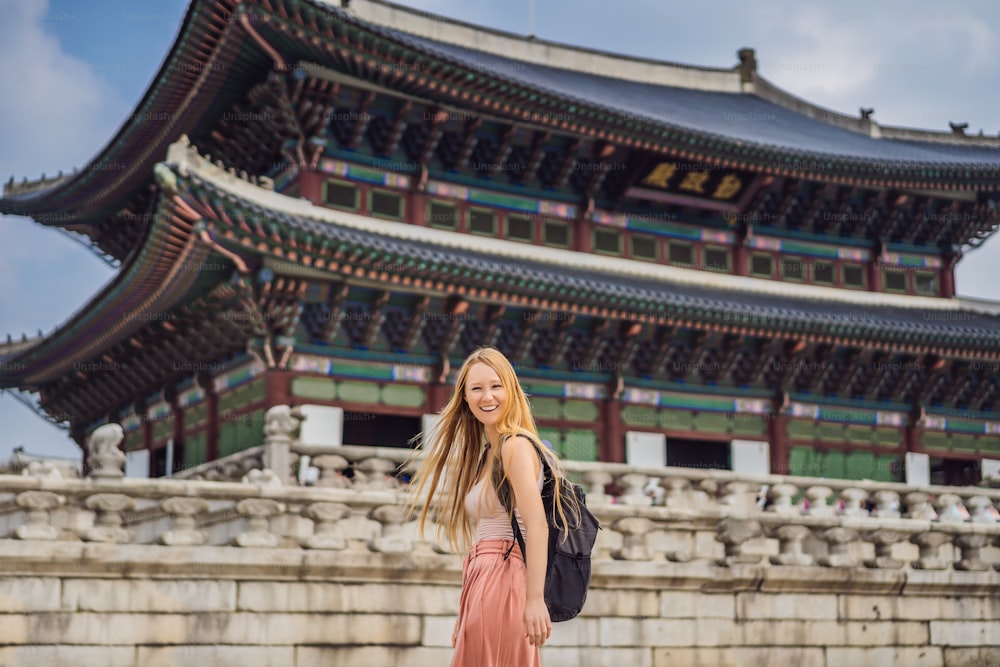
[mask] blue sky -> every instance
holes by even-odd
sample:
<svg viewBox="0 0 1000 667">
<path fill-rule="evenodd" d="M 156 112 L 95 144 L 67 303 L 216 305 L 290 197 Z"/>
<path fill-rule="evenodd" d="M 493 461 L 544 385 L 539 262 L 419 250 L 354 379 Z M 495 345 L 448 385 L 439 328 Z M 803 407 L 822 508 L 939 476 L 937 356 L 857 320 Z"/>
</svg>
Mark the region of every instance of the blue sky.
<svg viewBox="0 0 1000 667">
<path fill-rule="evenodd" d="M 712 3 L 671 3 L 660 0 L 535 0 L 534 30 L 537 37 L 609 51 L 703 66 L 732 67 L 739 47 L 755 47 L 760 73 L 777 85 L 816 104 L 853 115 L 860 106 L 875 107 L 875 119 L 883 124 L 946 130 L 950 121 L 969 123 L 969 132 L 997 136 L 1000 126 L 1000 3 L 990 0 L 944 3 L 931 0 L 846 0 L 818 3 L 789 0 L 718 0 Z M 0 179 L 32 177 L 85 166 L 133 110 L 171 46 L 187 5 L 186 0 L 0 0 Z M 0 335 L 54 330 L 114 276 L 112 270 L 66 235 L 22 218 L 0 216 Z M 78 456 L 77 446 L 9 396 L 0 396 L 0 461 L 6 461 L 16 445 L 40 454 Z M 403 4 L 458 19 L 523 34 L 529 31 L 529 0 L 412 0 Z M 1000 239 L 995 238 L 983 248 L 970 253 L 959 266 L 957 281 L 961 295 L 1000 300 L 994 269 L 1000 262 Z"/>
</svg>

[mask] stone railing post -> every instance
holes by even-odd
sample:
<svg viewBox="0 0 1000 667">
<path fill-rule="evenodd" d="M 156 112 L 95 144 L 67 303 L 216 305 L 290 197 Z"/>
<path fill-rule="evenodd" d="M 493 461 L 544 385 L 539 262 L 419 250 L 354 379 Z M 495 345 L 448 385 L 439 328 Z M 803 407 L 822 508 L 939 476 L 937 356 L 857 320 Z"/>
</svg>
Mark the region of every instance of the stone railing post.
<svg viewBox="0 0 1000 667">
<path fill-rule="evenodd" d="M 126 543 L 131 539 L 131 532 L 121 527 L 123 520 L 121 512 L 135 508 L 135 499 L 123 494 L 101 493 L 86 497 L 85 506 L 97 513 L 94 527 L 81 534 L 84 540 L 93 542 Z"/>
<path fill-rule="evenodd" d="M 315 486 L 333 488 L 350 488 L 351 482 L 342 472 L 349 466 L 349 462 L 345 457 L 335 454 L 324 454 L 313 457 L 310 463 L 320 469 L 319 479 L 316 481 Z"/>
<path fill-rule="evenodd" d="M 807 526 L 796 524 L 787 524 L 778 526 L 771 526 L 768 531 L 769 536 L 779 539 L 779 554 L 770 556 L 769 561 L 775 565 L 788 565 L 807 566 L 813 564 L 813 557 L 803 552 L 803 541 L 812 533 Z"/>
<path fill-rule="evenodd" d="M 800 508 L 793 504 L 792 500 L 797 493 L 799 489 L 794 485 L 786 483 L 780 483 L 772 486 L 767 493 L 767 497 L 770 501 L 765 511 L 769 513 L 773 513 L 786 516 L 797 515 L 801 513 Z"/>
<path fill-rule="evenodd" d="M 762 536 L 762 530 L 759 522 L 752 520 L 746 520 L 727 518 L 718 523 L 716 533 L 716 539 L 725 545 L 725 556 L 717 564 L 727 566 L 737 564 L 756 564 L 760 562 L 762 555 L 743 554 L 743 544 L 752 539 Z"/>
<path fill-rule="evenodd" d="M 292 461 L 291 448 L 293 442 L 297 436 L 298 429 L 305 417 L 298 408 L 292 408 L 287 405 L 275 405 L 268 409 L 265 415 L 264 437 L 262 461 L 264 468 L 274 471 L 284 485 L 290 482 L 291 476 Z"/>
<path fill-rule="evenodd" d="M 843 507 L 839 510 L 839 514 L 846 517 L 857 518 L 868 517 L 869 513 L 862 504 L 867 500 L 869 493 L 863 489 L 851 487 L 841 490 L 840 497 L 843 503 Z"/>
<path fill-rule="evenodd" d="M 87 441 L 89 455 L 87 461 L 90 468 L 89 477 L 97 479 L 118 479 L 124 477 L 123 467 L 126 460 L 126 455 L 119 447 L 124 439 L 124 432 L 121 426 L 117 424 L 106 424 L 97 428 L 89 437 Z"/>
<path fill-rule="evenodd" d="M 807 488 L 804 493 L 807 499 L 808 503 L 805 513 L 807 516 L 818 517 L 830 517 L 834 516 L 834 508 L 828 504 L 828 498 L 833 494 L 833 490 L 827 486 L 813 486 Z"/>
<path fill-rule="evenodd" d="M 50 523 L 50 510 L 64 504 L 67 499 L 63 496 L 52 492 L 42 491 L 27 491 L 17 495 L 16 500 L 17 506 L 23 508 L 26 512 L 27 523 L 16 528 L 14 534 L 19 540 L 57 540 L 61 531 Z"/>
<path fill-rule="evenodd" d="M 937 521 L 943 523 L 964 523 L 965 518 L 960 511 L 961 499 L 958 495 L 950 493 L 944 493 L 937 497 L 933 504 L 937 512 Z"/>
<path fill-rule="evenodd" d="M 740 481 L 728 481 L 723 484 L 722 489 L 722 496 L 719 501 L 721 505 L 732 509 L 732 511 L 740 513 L 747 513 L 758 510 L 756 505 L 751 499 L 751 490 L 756 486 L 748 482 Z"/>
<path fill-rule="evenodd" d="M 196 515 L 207 511 L 209 506 L 207 501 L 201 498 L 185 497 L 173 497 L 163 500 L 160 504 L 161 508 L 173 517 L 172 529 L 163 533 L 159 538 L 160 543 L 171 546 L 194 546 L 203 544 L 206 540 L 206 534 L 196 529 Z"/>
<path fill-rule="evenodd" d="M 901 569 L 905 562 L 892 557 L 892 546 L 904 539 L 904 534 L 897 531 L 880 529 L 863 534 L 863 538 L 874 545 L 875 557 L 864 562 L 865 566 L 869 568 L 886 569 Z"/>
<path fill-rule="evenodd" d="M 912 492 L 907 494 L 904 498 L 907 510 L 904 515 L 905 518 L 919 519 L 924 520 L 932 520 L 936 518 L 936 514 L 931 506 L 930 497 L 926 492 Z"/>
<path fill-rule="evenodd" d="M 383 505 L 372 510 L 369 517 L 381 523 L 381 534 L 369 541 L 368 546 L 371 551 L 385 553 L 409 553 L 413 548 L 412 540 L 403 532 L 403 523 L 408 519 L 408 512 L 406 507 L 399 505 Z"/>
<path fill-rule="evenodd" d="M 262 498 L 249 498 L 239 501 L 236 505 L 236 511 L 247 516 L 247 530 L 235 538 L 235 544 L 241 547 L 249 547 L 272 548 L 277 546 L 280 540 L 278 536 L 270 532 L 269 521 L 270 517 L 286 512 L 285 504 L 274 500 Z"/>
<path fill-rule="evenodd" d="M 316 502 L 304 507 L 301 514 L 314 521 L 314 533 L 302 539 L 302 546 L 311 549 L 341 550 L 347 548 L 347 542 L 339 522 L 350 513 L 350 509 L 345 505 L 340 503 Z"/>
<path fill-rule="evenodd" d="M 355 477 L 353 487 L 357 489 L 378 490 L 394 489 L 399 487 L 399 482 L 394 475 L 398 465 L 390 459 L 371 457 L 363 460 L 355 466 Z"/>
<path fill-rule="evenodd" d="M 876 506 L 871 512 L 871 516 L 879 518 L 898 518 L 901 516 L 900 511 L 900 502 L 899 495 L 896 491 L 880 490 L 873 493 L 873 500 Z"/>
<path fill-rule="evenodd" d="M 910 536 L 910 542 L 917 545 L 919 549 L 919 556 L 917 560 L 912 562 L 911 566 L 916 569 L 929 570 L 942 570 L 947 568 L 947 562 L 939 556 L 941 546 L 950 541 L 950 536 L 944 533 L 931 531 L 917 534 Z"/>
<path fill-rule="evenodd" d="M 970 513 L 970 521 L 975 524 L 997 524 L 997 519 L 990 511 L 992 504 L 991 500 L 986 496 L 979 495 L 971 497 L 964 503 Z"/>
<path fill-rule="evenodd" d="M 622 534 L 622 546 L 611 551 L 611 556 L 616 560 L 639 561 L 647 561 L 652 558 L 648 548 L 646 536 L 654 527 L 653 522 L 648 519 L 640 517 L 625 517 L 617 520 L 612 524 L 612 529 Z"/>
<path fill-rule="evenodd" d="M 612 497 L 606 493 L 606 487 L 614 480 L 610 473 L 602 471 L 587 471 L 582 474 L 583 485 L 586 489 L 586 499 L 588 504 L 602 505 L 611 503 Z"/>
<path fill-rule="evenodd" d="M 989 571 L 991 566 L 980 558 L 981 549 L 989 544 L 989 536 L 981 533 L 964 533 L 955 536 L 954 543 L 961 551 L 961 559 L 955 562 L 953 566 L 955 570 L 972 571 Z"/>
<path fill-rule="evenodd" d="M 860 539 L 858 533 L 853 529 L 836 526 L 821 531 L 817 536 L 828 544 L 828 554 L 817 559 L 819 563 L 825 567 L 838 567 L 853 568 L 858 566 L 858 558 L 848 553 L 849 546 Z"/>
<path fill-rule="evenodd" d="M 636 473 L 630 473 L 624 475 L 619 478 L 619 483 L 625 487 L 625 491 L 619 499 L 619 504 L 638 507 L 647 506 L 651 506 L 653 501 L 646 493 L 644 489 L 648 482 L 649 478 L 647 475 Z"/>
</svg>

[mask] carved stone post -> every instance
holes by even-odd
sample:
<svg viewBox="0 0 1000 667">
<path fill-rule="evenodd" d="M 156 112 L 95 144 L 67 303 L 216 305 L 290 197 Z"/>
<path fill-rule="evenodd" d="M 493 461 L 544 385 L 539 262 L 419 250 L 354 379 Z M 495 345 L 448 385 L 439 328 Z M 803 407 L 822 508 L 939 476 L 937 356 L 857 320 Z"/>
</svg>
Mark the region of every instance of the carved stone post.
<svg viewBox="0 0 1000 667">
<path fill-rule="evenodd" d="M 319 487 L 338 488 L 350 488 L 351 482 L 342 472 L 348 467 L 349 463 L 343 456 L 335 454 L 324 454 L 312 458 L 311 464 L 320 469 L 320 475 L 315 485 Z"/>
<path fill-rule="evenodd" d="M 888 490 L 879 490 L 874 493 L 873 497 L 876 507 L 871 513 L 871 516 L 879 518 L 900 518 L 899 503 L 899 495 L 897 492 Z"/>
<path fill-rule="evenodd" d="M 744 554 L 742 550 L 744 543 L 751 539 L 762 536 L 762 530 L 759 522 L 752 520 L 744 520 L 728 518 L 718 522 L 716 539 L 725 545 L 725 557 L 718 562 L 719 565 L 750 564 L 755 564 L 760 562 L 762 555 L 756 555 Z"/>
<path fill-rule="evenodd" d="M 602 505 L 611 503 L 612 497 L 605 492 L 606 487 L 614 480 L 611 474 L 603 471 L 587 471 L 582 474 L 582 478 L 586 489 L 586 498 L 588 504 Z"/>
<path fill-rule="evenodd" d="M 946 569 L 947 563 L 939 554 L 941 545 L 950 541 L 949 535 L 939 532 L 926 532 L 910 536 L 910 542 L 916 544 L 919 549 L 919 558 L 911 563 L 913 568 L 927 570 L 941 570 Z"/>
<path fill-rule="evenodd" d="M 944 523 L 963 523 L 965 519 L 960 510 L 961 499 L 958 495 L 950 493 L 945 493 L 937 497 L 933 504 L 937 511 L 937 521 Z"/>
<path fill-rule="evenodd" d="M 317 502 L 306 506 L 302 510 L 302 514 L 315 522 L 314 533 L 303 539 L 302 544 L 303 548 L 316 549 L 338 550 L 346 548 L 347 541 L 338 522 L 349 514 L 350 510 L 346 505 L 338 503 Z"/>
<path fill-rule="evenodd" d="M 618 482 L 625 487 L 625 491 L 619 499 L 619 504 L 631 506 L 651 506 L 653 501 L 645 492 L 644 489 L 649 479 L 647 475 L 636 473 L 623 474 Z"/>
<path fill-rule="evenodd" d="M 205 499 L 192 497 L 173 497 L 163 500 L 160 505 L 162 509 L 174 517 L 172 529 L 163 533 L 158 539 L 162 544 L 172 546 L 193 546 L 203 544 L 206 540 L 206 533 L 197 530 L 195 516 L 208 510 L 209 505 Z"/>
<path fill-rule="evenodd" d="M 772 528 L 769 532 L 771 536 L 779 539 L 779 554 L 770 556 L 769 561 L 775 565 L 788 565 L 807 566 L 813 564 L 813 557 L 803 552 L 803 540 L 810 535 L 810 531 L 806 526 L 795 524 L 787 524 Z"/>
<path fill-rule="evenodd" d="M 18 539 L 27 540 L 56 540 L 59 536 L 60 530 L 50 524 L 50 510 L 65 503 L 66 498 L 53 492 L 41 491 L 25 491 L 16 496 L 16 505 L 26 510 L 27 523 L 15 529 L 14 534 Z"/>
<path fill-rule="evenodd" d="M 821 531 L 818 536 L 828 544 L 828 554 L 818 559 L 819 564 L 828 567 L 843 567 L 852 568 L 858 566 L 858 558 L 848 553 L 849 546 L 860 538 L 855 530 L 838 526 Z"/>
<path fill-rule="evenodd" d="M 404 533 L 402 525 L 408 519 L 408 513 L 406 507 L 399 505 L 384 505 L 374 509 L 369 516 L 382 525 L 381 535 L 370 540 L 368 546 L 371 551 L 386 553 L 409 553 L 413 548 L 412 540 Z"/>
<path fill-rule="evenodd" d="M 664 496 L 663 505 L 672 508 L 689 508 L 691 487 L 690 481 L 686 478 L 680 477 L 668 477 L 661 480 L 660 485 L 664 490 Z"/>
<path fill-rule="evenodd" d="M 398 464 L 388 459 L 372 457 L 362 460 L 356 467 L 356 476 L 354 487 L 372 490 L 382 490 L 399 488 L 399 481 L 394 475 Z M 358 484 L 357 472 L 361 473 L 362 483 Z"/>
<path fill-rule="evenodd" d="M 286 512 L 286 508 L 284 504 L 274 500 L 261 498 L 248 498 L 240 501 L 236 504 L 236 511 L 247 516 L 247 531 L 242 533 L 235 538 L 236 545 L 243 547 L 251 547 L 272 548 L 277 546 L 280 538 L 270 532 L 269 521 L 270 517 Z"/>
<path fill-rule="evenodd" d="M 903 517 L 908 518 L 926 520 L 932 520 L 937 517 L 930 503 L 930 497 L 927 493 L 921 492 L 912 492 L 907 494 L 904 498 L 907 510 Z"/>
<path fill-rule="evenodd" d="M 265 415 L 264 438 L 264 447 L 262 463 L 265 468 L 274 471 L 283 483 L 288 483 L 291 478 L 292 457 L 291 452 L 291 447 L 297 435 L 300 424 L 305 418 L 300 409 L 284 405 L 275 405 L 268 409 Z"/>
<path fill-rule="evenodd" d="M 122 528 L 123 519 L 121 512 L 133 509 L 135 505 L 134 499 L 123 494 L 102 493 L 88 496 L 84 505 L 89 509 L 95 510 L 97 514 L 94 527 L 86 531 L 81 535 L 84 540 L 93 542 L 126 543 L 131 539 L 131 532 Z"/>
<path fill-rule="evenodd" d="M 622 534 L 622 546 L 611 551 L 611 557 L 617 560 L 640 561 L 647 561 L 651 559 L 646 538 L 647 534 L 653 529 L 654 525 L 650 520 L 640 517 L 626 517 L 616 520 L 612 525 L 612 529 Z"/>
<path fill-rule="evenodd" d="M 975 524 L 996 524 L 998 519 L 989 511 L 992 507 L 992 502 L 988 497 L 979 495 L 970 498 L 964 503 L 970 512 L 970 521 Z"/>
<path fill-rule="evenodd" d="M 790 516 L 794 515 L 798 515 L 802 512 L 799 507 L 793 505 L 792 500 L 799 490 L 797 486 L 786 483 L 780 483 L 772 486 L 767 492 L 767 496 L 770 501 L 765 511 L 771 513 Z"/>
<path fill-rule="evenodd" d="M 757 507 L 751 498 L 751 489 L 758 487 L 748 482 L 738 481 L 729 481 L 724 484 L 722 488 L 722 496 L 719 501 L 721 505 L 730 507 L 737 512 L 748 512 L 752 510 L 756 511 Z"/>
<path fill-rule="evenodd" d="M 892 545 L 902 540 L 905 535 L 896 531 L 880 529 L 863 534 L 863 538 L 874 545 L 875 551 L 875 557 L 864 562 L 865 566 L 869 568 L 888 569 L 901 569 L 905 562 L 892 557 Z"/>
<path fill-rule="evenodd" d="M 848 488 L 841 491 L 840 497 L 843 502 L 843 506 L 840 512 L 841 516 L 857 518 L 862 517 L 868 517 L 869 513 L 862 504 L 868 499 L 868 492 L 859 488 Z"/>
<path fill-rule="evenodd" d="M 118 448 L 124 439 L 124 432 L 121 426 L 117 424 L 106 424 L 97 428 L 90 436 L 87 441 L 89 454 L 87 461 L 90 468 L 89 477 L 97 479 L 118 479 L 124 477 L 123 467 L 127 456 Z"/>
<path fill-rule="evenodd" d="M 829 487 L 825 486 L 813 486 L 807 488 L 804 493 L 808 501 L 808 506 L 805 512 L 806 516 L 823 517 L 830 517 L 834 515 L 834 508 L 829 505 L 827 499 L 833 494 L 833 490 Z"/>
<path fill-rule="evenodd" d="M 955 536 L 954 543 L 961 551 L 961 559 L 953 564 L 956 570 L 973 571 L 988 571 L 991 566 L 980 558 L 981 549 L 989 544 L 989 538 L 986 534 L 965 533 Z"/>
</svg>

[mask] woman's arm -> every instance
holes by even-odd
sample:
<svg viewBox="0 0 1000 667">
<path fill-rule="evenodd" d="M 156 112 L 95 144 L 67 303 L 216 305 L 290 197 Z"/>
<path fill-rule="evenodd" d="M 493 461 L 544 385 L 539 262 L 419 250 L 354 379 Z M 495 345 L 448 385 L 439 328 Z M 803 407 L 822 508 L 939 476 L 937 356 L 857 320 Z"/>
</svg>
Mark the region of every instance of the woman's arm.
<svg viewBox="0 0 1000 667">
<path fill-rule="evenodd" d="M 517 436 L 507 440 L 501 447 L 502 462 L 511 486 L 515 502 L 525 526 L 525 538 L 527 577 L 526 603 L 524 617 L 526 634 L 533 645 L 542 645 L 551 634 L 551 623 L 544 601 L 544 579 L 547 565 L 548 545 L 548 528 L 537 480 L 541 469 L 541 463 L 534 447 L 525 437 Z"/>
</svg>

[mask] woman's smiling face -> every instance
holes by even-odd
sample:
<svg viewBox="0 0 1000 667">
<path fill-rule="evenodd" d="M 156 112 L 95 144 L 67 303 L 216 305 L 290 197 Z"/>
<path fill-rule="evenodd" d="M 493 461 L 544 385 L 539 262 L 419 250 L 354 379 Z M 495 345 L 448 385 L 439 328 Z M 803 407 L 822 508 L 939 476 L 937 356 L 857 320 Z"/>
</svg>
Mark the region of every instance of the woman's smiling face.
<svg viewBox="0 0 1000 667">
<path fill-rule="evenodd" d="M 496 371 L 485 363 L 477 363 L 469 368 L 465 386 L 464 397 L 474 416 L 485 426 L 489 427 L 495 425 L 500 415 L 506 399 L 506 392 Z"/>
</svg>

